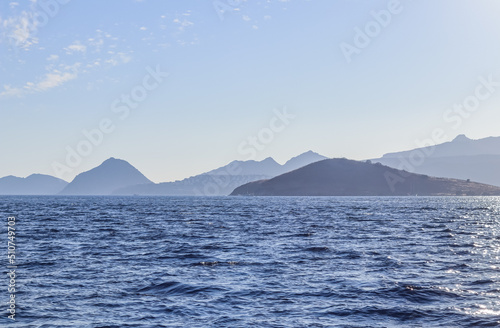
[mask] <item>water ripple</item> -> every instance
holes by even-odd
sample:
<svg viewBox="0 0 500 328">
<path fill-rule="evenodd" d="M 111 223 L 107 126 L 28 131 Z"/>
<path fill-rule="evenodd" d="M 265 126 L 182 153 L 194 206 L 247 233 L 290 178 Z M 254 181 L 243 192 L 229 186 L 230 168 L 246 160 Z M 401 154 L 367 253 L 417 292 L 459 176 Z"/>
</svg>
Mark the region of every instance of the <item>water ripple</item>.
<svg viewBox="0 0 500 328">
<path fill-rule="evenodd" d="M 283 327 L 500 327 L 500 198 L 488 197 L 425 198 L 421 197 L 376 198 L 372 197 L 263 198 L 225 197 L 0 197 L 0 215 L 5 218 L 14 213 L 17 217 L 18 266 L 17 319 L 15 323 L 0 315 L 0 327 L 42 328 L 83 327 L 205 327 Z M 0 227 L 0 244 L 7 245 L 6 224 Z M 1 279 L 0 290 L 6 290 L 7 279 Z M 4 291 L 0 296 L 5 305 L 8 295 Z M 2 276 L 7 272 L 3 265 Z"/>
</svg>

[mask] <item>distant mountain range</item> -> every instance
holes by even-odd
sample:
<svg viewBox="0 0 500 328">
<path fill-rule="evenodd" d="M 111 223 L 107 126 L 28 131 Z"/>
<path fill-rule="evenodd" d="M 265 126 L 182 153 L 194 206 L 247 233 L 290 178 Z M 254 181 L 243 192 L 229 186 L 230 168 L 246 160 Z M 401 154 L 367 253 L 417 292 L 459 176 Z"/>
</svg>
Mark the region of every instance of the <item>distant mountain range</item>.
<svg viewBox="0 0 500 328">
<path fill-rule="evenodd" d="M 276 162 L 273 158 L 269 157 L 261 161 L 255 161 L 251 160 L 247 161 L 234 161 L 223 167 L 204 173 L 207 175 L 226 175 L 237 168 L 238 172 L 238 175 L 265 175 L 273 177 L 299 168 L 312 163 L 328 158 L 312 151 L 308 151 L 291 159 L 282 165 Z"/>
<path fill-rule="evenodd" d="M 0 195 L 51 195 L 58 194 L 69 184 L 65 181 L 48 175 L 34 174 L 24 178 L 9 176 L 0 178 Z"/>
<path fill-rule="evenodd" d="M 129 163 L 121 159 L 110 158 L 97 167 L 77 175 L 71 183 L 47 175 L 33 175 L 27 178 L 7 177 L 0 179 L 0 195 L 135 195 L 166 195 L 187 196 L 208 195 L 206 196 L 228 195 L 237 187 L 248 182 L 263 179 L 271 178 L 278 175 L 326 158 L 316 153 L 309 151 L 291 159 L 282 166 L 271 158 L 260 161 L 233 161 L 227 165 L 211 171 L 179 181 L 155 184 Z"/>
<path fill-rule="evenodd" d="M 272 196 L 405 196 L 409 195 L 430 196 L 444 196 L 467 195 L 472 196 L 493 195 L 500 196 L 500 187 L 498 187 L 461 180 L 429 177 L 425 175 L 418 175 L 398 170 L 379 164 L 375 164 L 344 159 L 329 159 L 314 163 L 271 179 L 253 182 L 237 187 L 231 195 Z"/>
<path fill-rule="evenodd" d="M 327 158 L 312 151 L 309 151 L 291 159 L 284 164 L 281 165 L 271 158 L 267 158 L 261 161 L 234 161 L 225 166 L 219 168 L 202 174 L 179 181 L 162 183 L 151 185 L 140 185 L 132 186 L 116 190 L 113 194 L 118 195 L 167 195 L 190 196 L 213 196 L 228 195 L 237 187 L 248 182 L 263 179 L 268 179 L 311 163 Z"/>
<path fill-rule="evenodd" d="M 202 174 L 174 182 L 154 183 L 126 161 L 113 158 L 108 159 L 96 168 L 80 174 L 70 183 L 47 175 L 34 174 L 26 178 L 9 176 L 0 179 L 0 195 L 155 195 L 188 196 L 214 196 L 234 194 L 248 194 L 273 193 L 269 188 L 282 188 L 286 185 L 292 195 L 299 186 L 294 185 L 286 174 L 297 174 L 296 171 L 325 160 L 325 156 L 309 151 L 291 159 L 282 166 L 270 157 L 260 161 L 233 161 L 227 165 Z M 488 188 L 470 183 L 464 184 L 458 180 L 467 180 L 500 187 L 500 137 L 491 137 L 475 141 L 461 134 L 452 141 L 435 146 L 388 154 L 372 161 L 392 168 L 422 175 L 452 179 L 456 182 L 428 177 L 422 194 L 444 194 L 465 193 L 480 194 Z M 364 177 L 362 182 L 352 177 L 353 187 L 363 186 L 368 194 L 374 193 L 382 195 L 387 194 L 381 186 L 374 185 L 372 189 L 363 184 L 367 181 L 377 182 L 377 171 L 358 171 Z M 321 174 L 325 174 L 324 179 L 331 182 L 332 172 L 327 170 L 314 174 L 310 171 L 300 171 L 299 174 L 309 174 L 313 180 L 307 181 L 303 177 L 292 181 L 303 183 L 303 189 L 299 193 L 314 194 L 311 183 L 315 179 L 320 179 Z M 341 194 L 340 189 L 329 189 L 321 183 L 316 193 Z M 348 176 L 347 167 L 354 168 L 359 164 L 353 164 L 346 166 L 333 166 Z M 407 190 L 402 183 L 396 194 L 413 194 L 413 190 Z M 286 183 L 279 184 L 284 174 L 287 178 Z M 354 194 L 364 194 L 360 190 L 356 189 Z M 370 178 L 367 174 L 371 172 L 376 175 Z M 275 191 L 283 195 L 284 190 Z M 415 177 L 415 183 L 421 180 Z M 320 170 L 320 166 L 312 166 Z"/>
<path fill-rule="evenodd" d="M 407 151 L 386 154 L 381 158 L 371 160 L 394 168 L 406 170 L 410 172 L 429 175 L 449 178 L 466 179 L 496 186 L 500 186 L 500 137 L 492 137 L 476 140 L 469 139 L 464 135 L 460 135 L 452 141 L 431 147 L 419 148 Z"/>
</svg>

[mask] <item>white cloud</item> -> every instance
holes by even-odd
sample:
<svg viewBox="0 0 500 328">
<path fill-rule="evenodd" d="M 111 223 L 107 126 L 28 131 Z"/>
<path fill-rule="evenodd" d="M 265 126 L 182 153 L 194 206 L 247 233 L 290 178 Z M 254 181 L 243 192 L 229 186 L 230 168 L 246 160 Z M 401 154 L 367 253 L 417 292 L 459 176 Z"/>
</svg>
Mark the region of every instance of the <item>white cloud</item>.
<svg viewBox="0 0 500 328">
<path fill-rule="evenodd" d="M 10 2 L 9 5 L 11 9 L 13 9 L 18 6 L 19 6 L 19 3 L 17 2 Z"/>
<path fill-rule="evenodd" d="M 53 88 L 57 87 L 63 84 L 68 81 L 75 79 L 77 76 L 77 72 L 63 72 L 55 71 L 52 73 L 48 73 L 43 80 L 36 84 L 32 86 L 32 90 L 37 91 L 46 91 Z"/>
<path fill-rule="evenodd" d="M 8 38 L 15 46 L 20 48 L 27 49 L 34 44 L 38 44 L 38 40 L 35 36 L 37 30 L 38 22 L 34 14 L 29 12 L 24 11 L 18 16 L 10 17 L 1 21 L 2 36 Z"/>
<path fill-rule="evenodd" d="M 93 47 L 94 51 L 96 52 L 100 52 L 104 44 L 104 42 L 103 38 L 89 38 L 88 41 L 90 46 Z"/>
<path fill-rule="evenodd" d="M 141 32 L 142 31 L 146 31 L 147 29 L 147 28 L 143 26 L 144 27 L 140 27 Z"/>
<path fill-rule="evenodd" d="M 105 39 L 109 38 L 112 36 L 108 33 L 106 33 L 99 29 L 97 29 L 94 37 L 88 38 L 87 43 L 88 47 L 92 49 L 93 52 L 100 52 L 104 46 L 105 44 Z"/>
<path fill-rule="evenodd" d="M 128 54 L 122 53 L 118 53 L 119 56 L 122 62 L 123 63 L 127 63 L 131 61 L 133 57 Z"/>
<path fill-rule="evenodd" d="M 87 48 L 87 47 L 79 42 L 80 41 L 75 41 L 75 42 L 66 48 L 65 49 L 67 54 L 71 54 L 75 52 L 82 52 L 82 53 L 86 52 Z"/>
<path fill-rule="evenodd" d="M 88 68 L 92 68 L 101 66 L 101 59 L 99 58 L 97 59 L 91 63 L 89 63 L 85 66 Z"/>
<path fill-rule="evenodd" d="M 53 54 L 48 57 L 47 58 L 48 61 L 56 61 L 60 58 L 58 57 L 60 56 Z"/>
<path fill-rule="evenodd" d="M 4 85 L 4 91 L 0 92 L 0 97 L 19 97 L 23 95 L 23 91 L 22 88 L 14 88 L 9 85 Z"/>
<path fill-rule="evenodd" d="M 33 82 L 27 82 L 24 86 L 20 87 L 12 87 L 9 85 L 4 85 L 4 90 L 0 94 L 0 98 L 9 97 L 21 97 L 27 94 L 31 93 L 48 91 L 49 90 L 60 86 L 67 82 L 77 78 L 78 76 L 78 70 L 81 64 L 76 62 L 74 65 L 65 67 L 65 71 L 55 69 L 48 73 L 39 81 L 35 83 Z"/>
<path fill-rule="evenodd" d="M 178 31 L 182 32 L 183 30 L 184 32 L 185 28 L 189 27 L 194 25 L 194 23 L 190 21 L 185 18 L 182 20 L 175 18 L 172 22 L 178 25 Z"/>
<path fill-rule="evenodd" d="M 110 64 L 113 66 L 116 66 L 120 64 L 125 64 L 131 61 L 132 60 L 132 56 L 129 54 L 121 52 L 117 52 L 119 53 L 114 54 L 111 58 L 106 60 L 105 63 Z M 113 52 L 108 52 L 111 54 L 113 54 Z"/>
</svg>

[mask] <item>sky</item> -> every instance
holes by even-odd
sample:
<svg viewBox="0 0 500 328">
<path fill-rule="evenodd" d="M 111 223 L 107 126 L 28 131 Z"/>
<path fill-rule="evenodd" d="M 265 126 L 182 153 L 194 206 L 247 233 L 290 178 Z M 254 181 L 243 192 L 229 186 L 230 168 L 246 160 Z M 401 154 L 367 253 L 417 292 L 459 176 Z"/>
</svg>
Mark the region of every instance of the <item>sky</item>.
<svg viewBox="0 0 500 328">
<path fill-rule="evenodd" d="M 500 135 L 500 2 L 496 0 L 384 0 L 182 0 L 18 0 L 0 2 L 0 177 L 10 175 L 25 177 L 33 173 L 49 174 L 70 181 L 78 174 L 97 166 L 109 157 L 126 159 L 154 182 L 173 181 L 209 171 L 235 160 L 262 160 L 270 156 L 281 163 L 309 149 L 329 157 L 345 157 L 359 160 L 380 157 L 385 153 L 412 149 L 424 144 L 448 141 L 463 133 L 474 139 Z"/>
</svg>

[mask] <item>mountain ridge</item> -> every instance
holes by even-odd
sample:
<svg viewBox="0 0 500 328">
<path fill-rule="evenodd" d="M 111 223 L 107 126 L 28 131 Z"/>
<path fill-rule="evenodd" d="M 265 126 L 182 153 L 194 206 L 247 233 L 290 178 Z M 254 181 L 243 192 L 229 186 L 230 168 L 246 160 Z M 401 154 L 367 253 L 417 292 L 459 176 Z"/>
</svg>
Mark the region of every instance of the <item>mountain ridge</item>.
<svg viewBox="0 0 500 328">
<path fill-rule="evenodd" d="M 500 155 L 500 137 L 490 137 L 479 139 L 469 139 L 466 135 L 462 134 L 456 137 L 451 141 L 431 146 L 421 147 L 404 151 L 387 153 L 382 156 L 382 158 L 388 158 L 408 155 L 408 154 L 417 150 L 424 152 L 429 157 L 467 156 L 484 155 Z"/>
<path fill-rule="evenodd" d="M 467 179 L 482 183 L 498 186 L 500 186 L 500 173 L 498 169 L 500 166 L 500 137 L 489 137 L 475 140 L 468 138 L 464 135 L 458 135 L 454 140 L 437 145 L 399 152 L 388 153 L 377 159 L 372 159 L 373 162 L 377 162 L 398 169 L 404 169 L 410 172 L 448 178 Z"/>
<path fill-rule="evenodd" d="M 113 194 L 120 195 L 166 195 L 189 196 L 224 196 L 228 195 L 237 187 L 248 182 L 269 178 L 282 174 L 296 168 L 296 166 L 302 163 L 309 164 L 318 160 L 326 159 L 326 157 L 312 151 L 308 151 L 292 158 L 282 165 L 276 162 L 273 158 L 269 157 L 261 161 L 250 160 L 246 161 L 233 161 L 226 165 L 199 175 L 190 177 L 182 180 L 171 182 L 167 182 L 146 186 L 133 186 L 116 190 Z"/>
<path fill-rule="evenodd" d="M 463 180 L 430 177 L 426 175 L 413 174 L 408 172 L 394 169 L 383 165 L 345 159 L 327 159 L 306 166 L 271 179 L 247 183 L 235 189 L 230 195 L 265 196 L 406 196 L 410 195 L 431 196 L 448 196 L 467 195 L 471 196 L 488 195 L 500 195 L 500 187 L 491 186 Z"/>
<path fill-rule="evenodd" d="M 238 186 L 248 182 L 276 176 L 304 163 L 308 164 L 317 160 L 327 158 L 312 151 L 308 151 L 292 158 L 282 165 L 276 162 L 273 158 L 269 157 L 261 161 L 250 160 L 246 161 L 235 160 L 226 165 L 204 173 L 181 180 L 172 182 L 154 183 L 148 179 L 138 170 L 129 163 L 123 160 L 111 157 L 92 169 L 77 175 L 70 183 L 51 176 L 46 175 L 47 179 L 52 179 L 56 181 L 62 181 L 60 188 L 47 191 L 37 189 L 33 191 L 28 190 L 20 191 L 10 186 L 0 190 L 0 195 L 12 194 L 13 190 L 16 194 L 79 195 L 176 195 L 182 196 L 189 195 L 195 196 L 210 195 L 227 195 Z M 18 178 L 10 175 L 0 179 L 0 187 L 2 186 L 1 181 L 5 185 L 25 179 L 34 179 L 37 175 L 35 174 L 27 178 Z"/>
<path fill-rule="evenodd" d="M 253 181 L 270 179 L 325 159 L 326 157 L 312 151 L 308 151 L 290 159 L 283 164 L 278 163 L 271 156 L 260 161 L 250 160 L 245 161 L 235 160 L 226 165 L 198 175 L 172 182 L 154 183 L 148 179 L 137 169 L 125 161 L 111 157 L 95 168 L 80 174 L 70 183 L 48 175 L 33 174 L 25 178 L 10 176 L 0 178 L 0 195 L 52 195 L 56 194 L 67 195 L 153 195 L 206 196 L 227 195 L 233 192 L 236 188 Z M 451 141 L 436 145 L 398 152 L 388 153 L 382 157 L 371 161 L 396 169 L 403 169 L 411 173 L 453 179 L 470 180 L 489 185 L 500 186 L 500 137 L 491 137 L 474 140 L 463 135 L 459 135 Z M 415 164 L 415 154 L 419 155 L 420 162 Z"/>
<path fill-rule="evenodd" d="M 154 184 L 148 179 L 138 170 L 126 161 L 111 157 L 98 166 L 88 171 L 79 174 L 58 194 L 63 195 L 109 195 L 115 190 L 129 186 L 143 184 Z"/>
<path fill-rule="evenodd" d="M 39 174 L 32 174 L 25 178 L 10 175 L 2 178 L 0 178 L 0 195 L 51 195 L 56 194 L 63 190 L 68 184 L 66 181 L 49 175 Z"/>
</svg>

